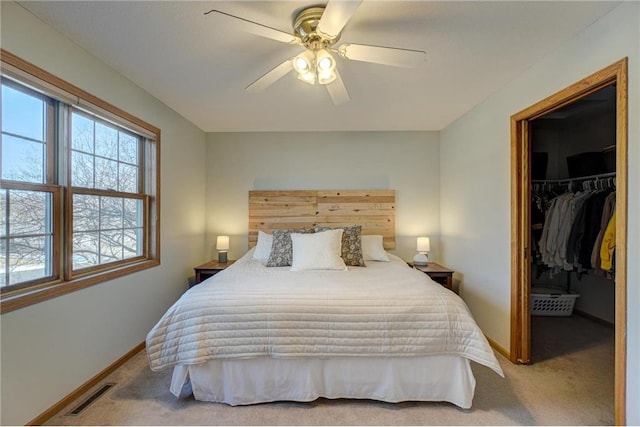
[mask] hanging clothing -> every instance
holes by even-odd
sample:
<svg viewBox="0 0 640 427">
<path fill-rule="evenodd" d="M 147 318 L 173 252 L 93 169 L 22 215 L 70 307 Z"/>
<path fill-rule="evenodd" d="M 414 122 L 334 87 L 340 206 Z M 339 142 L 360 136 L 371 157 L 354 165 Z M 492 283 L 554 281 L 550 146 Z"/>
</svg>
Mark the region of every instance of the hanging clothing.
<svg viewBox="0 0 640 427">
<path fill-rule="evenodd" d="M 606 189 L 577 191 L 578 192 L 565 191 L 555 195 L 551 192 L 532 191 L 532 236 L 534 240 L 534 261 L 537 265 L 536 272 L 548 271 L 551 276 L 563 270 L 582 272 L 601 268 L 600 251 L 607 227 L 615 205 L 615 191 L 611 188 Z M 542 207 L 547 208 L 543 216 Z M 542 226 L 538 223 L 544 219 Z"/>
<path fill-rule="evenodd" d="M 562 235 L 560 236 L 561 240 L 561 244 L 559 248 L 559 264 L 564 270 L 569 271 L 573 270 L 574 266 L 568 259 L 568 255 L 567 255 L 569 244 L 569 239 L 572 227 L 576 219 L 578 213 L 582 208 L 586 200 L 593 194 L 590 190 L 576 193 L 570 202 L 570 216 L 568 217 L 566 222 L 561 230 Z"/>
<path fill-rule="evenodd" d="M 606 228 L 603 238 L 600 252 L 601 262 L 601 269 L 607 271 L 611 271 L 613 268 L 615 245 L 616 241 L 615 242 L 616 213 L 614 208 L 613 214 Z"/>
<path fill-rule="evenodd" d="M 591 260 L 591 264 L 595 271 L 602 272 L 601 263 L 601 249 L 604 235 L 609 222 L 612 218 L 616 202 L 616 192 L 612 192 L 607 197 L 604 204 L 603 211 L 600 223 L 600 232 L 599 232 L 592 250 Z"/>
<path fill-rule="evenodd" d="M 549 215 L 545 222 L 543 229 L 544 242 L 541 242 L 542 254 L 542 261 L 549 267 L 559 270 L 563 265 L 559 250 L 563 243 L 561 240 L 564 234 L 564 229 L 569 222 L 570 212 L 569 206 L 574 193 L 565 193 L 555 198 L 549 210 Z"/>
<path fill-rule="evenodd" d="M 577 214 L 569 235 L 567 251 L 567 262 L 572 265 L 579 271 L 583 271 L 592 268 L 591 259 L 591 255 L 596 240 L 601 228 L 600 225 L 605 198 L 614 190 L 610 189 L 592 191 L 586 199 Z"/>
<path fill-rule="evenodd" d="M 601 228 L 601 219 L 605 200 L 612 191 L 611 189 L 597 190 L 594 195 L 588 199 L 585 205 L 585 221 L 582 241 L 580 246 L 580 250 L 578 254 L 578 262 L 583 268 L 588 269 L 594 268 L 591 263 L 591 256 L 596 240 Z"/>
<path fill-rule="evenodd" d="M 549 209 L 546 214 L 541 238 L 539 244 L 541 255 L 541 263 L 550 269 L 552 274 L 564 270 L 570 271 L 574 269 L 573 261 L 568 258 L 573 252 L 567 252 L 571 247 L 570 236 L 574 225 L 578 220 L 582 225 L 583 221 L 581 209 L 586 200 L 594 193 L 590 191 L 583 191 L 575 193 L 564 193 L 552 199 L 549 205 Z"/>
</svg>

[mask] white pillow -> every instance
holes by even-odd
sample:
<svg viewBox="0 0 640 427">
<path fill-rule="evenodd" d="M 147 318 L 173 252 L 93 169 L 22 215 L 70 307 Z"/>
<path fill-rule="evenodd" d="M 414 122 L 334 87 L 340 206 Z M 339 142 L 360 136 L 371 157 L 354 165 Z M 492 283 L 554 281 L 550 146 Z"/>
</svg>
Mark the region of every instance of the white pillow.
<svg viewBox="0 0 640 427">
<path fill-rule="evenodd" d="M 365 261 L 380 261 L 389 262 L 390 260 L 383 246 L 383 236 L 379 235 L 362 235 L 361 238 L 363 257 Z"/>
<path fill-rule="evenodd" d="M 269 258 L 271 252 L 273 241 L 273 235 L 258 231 L 258 238 L 257 242 L 253 256 L 253 259 L 259 261 L 263 264 L 266 264 Z"/>
<path fill-rule="evenodd" d="M 312 270 L 347 270 L 346 266 L 341 256 L 341 250 L 343 229 L 335 229 L 311 234 L 291 233 L 292 247 L 292 262 L 291 271 Z"/>
</svg>

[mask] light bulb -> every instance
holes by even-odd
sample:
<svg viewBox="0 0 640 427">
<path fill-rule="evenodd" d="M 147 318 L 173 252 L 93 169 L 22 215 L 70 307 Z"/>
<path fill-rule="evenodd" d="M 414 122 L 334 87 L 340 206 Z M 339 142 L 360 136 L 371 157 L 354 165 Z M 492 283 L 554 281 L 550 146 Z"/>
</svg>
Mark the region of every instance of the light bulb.
<svg viewBox="0 0 640 427">
<path fill-rule="evenodd" d="M 315 84 L 315 77 L 314 73 L 308 72 L 302 72 L 298 74 L 298 79 L 307 83 L 311 84 Z"/>
<path fill-rule="evenodd" d="M 336 73 L 331 69 L 328 70 L 319 72 L 318 75 L 318 83 L 324 85 L 328 84 L 334 81 L 337 77 Z"/>
<path fill-rule="evenodd" d="M 300 73 L 307 71 L 309 68 L 309 64 L 306 59 L 300 56 L 297 56 L 295 60 L 295 66 L 296 70 Z"/>
<path fill-rule="evenodd" d="M 326 56 L 321 58 L 318 62 L 318 66 L 319 70 L 323 71 L 327 71 L 332 69 L 333 62 L 330 57 Z"/>
</svg>

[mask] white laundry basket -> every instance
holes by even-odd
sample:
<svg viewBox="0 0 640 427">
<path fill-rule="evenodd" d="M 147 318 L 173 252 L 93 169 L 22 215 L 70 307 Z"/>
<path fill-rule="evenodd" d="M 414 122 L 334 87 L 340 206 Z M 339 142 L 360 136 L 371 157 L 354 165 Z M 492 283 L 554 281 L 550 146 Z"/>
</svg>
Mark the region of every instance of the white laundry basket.
<svg viewBox="0 0 640 427">
<path fill-rule="evenodd" d="M 573 312 L 576 299 L 581 295 L 563 293 L 554 289 L 542 288 L 534 287 L 531 292 L 531 315 L 538 316 L 571 316 Z"/>
</svg>

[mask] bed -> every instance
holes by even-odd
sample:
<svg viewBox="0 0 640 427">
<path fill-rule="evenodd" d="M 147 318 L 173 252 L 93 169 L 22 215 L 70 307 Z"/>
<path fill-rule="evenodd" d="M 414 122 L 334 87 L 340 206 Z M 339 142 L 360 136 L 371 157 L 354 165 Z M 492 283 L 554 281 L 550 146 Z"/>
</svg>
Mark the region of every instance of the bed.
<svg viewBox="0 0 640 427">
<path fill-rule="evenodd" d="M 277 401 L 312 401 L 320 397 L 372 399 L 388 402 L 413 401 L 445 401 L 466 409 L 471 407 L 476 382 L 470 366 L 471 361 L 487 366 L 499 375 L 504 375 L 492 350 L 464 303 L 459 297 L 384 249 L 384 242 L 396 241 L 379 225 L 384 223 L 375 208 L 369 211 L 372 221 L 363 221 L 363 205 L 349 197 L 359 208 L 354 208 L 368 235 L 362 237 L 365 265 L 330 269 L 300 268 L 304 244 L 325 240 L 335 247 L 337 235 L 344 237 L 345 217 L 344 207 L 335 209 L 337 221 L 328 221 L 333 227 L 318 228 L 318 218 L 311 222 L 319 232 L 307 235 L 294 232 L 290 235 L 296 255 L 291 266 L 268 266 L 260 252 L 262 231 L 258 230 L 251 249 L 231 266 L 186 292 L 163 316 L 149 333 L 146 342 L 150 368 L 155 371 L 174 369 L 170 391 L 177 396 L 190 392 L 198 400 L 240 405 Z M 274 224 L 301 225 L 304 221 L 290 220 L 301 211 L 290 198 L 279 193 L 297 211 L 287 218 L 279 207 Z M 257 221 L 250 215 L 250 221 L 273 231 L 264 217 Z M 383 210 L 389 208 L 379 199 L 367 199 Z M 322 212 L 316 205 L 314 212 Z"/>
</svg>

